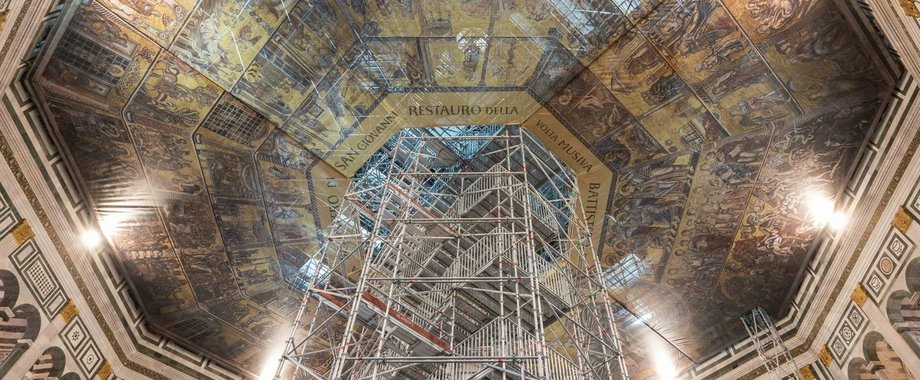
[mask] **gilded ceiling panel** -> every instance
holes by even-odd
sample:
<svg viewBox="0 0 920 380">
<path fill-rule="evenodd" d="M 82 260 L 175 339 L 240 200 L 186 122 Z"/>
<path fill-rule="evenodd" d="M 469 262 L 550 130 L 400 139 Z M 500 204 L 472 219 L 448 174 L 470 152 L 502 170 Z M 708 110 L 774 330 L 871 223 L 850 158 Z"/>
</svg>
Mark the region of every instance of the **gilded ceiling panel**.
<svg viewBox="0 0 920 380">
<path fill-rule="evenodd" d="M 193 308 L 197 305 L 188 281 L 175 281 L 184 278 L 182 265 L 173 250 L 168 250 L 152 250 L 128 251 L 124 252 L 126 274 L 133 279 L 133 286 L 139 297 L 144 300 L 144 308 L 147 312 L 159 315 L 166 315 Z"/>
<path fill-rule="evenodd" d="M 559 2 L 567 5 L 560 7 L 562 12 L 562 20 L 558 28 L 551 34 L 583 64 L 588 65 L 612 43 L 623 36 L 632 27 L 631 20 L 618 9 L 613 2 L 591 0 L 591 5 L 586 4 L 583 8 L 577 7 L 567 2 Z"/>
<path fill-rule="evenodd" d="M 415 37 L 422 35 L 421 21 L 418 2 L 412 1 L 350 1 L 349 3 L 351 13 L 362 32 L 370 36 Z"/>
<path fill-rule="evenodd" d="M 728 136 L 713 116 L 706 109 L 695 95 L 688 93 L 683 93 L 640 118 L 640 123 L 663 149 L 670 153 L 690 151 L 698 151 L 701 145 Z"/>
<path fill-rule="evenodd" d="M 307 98 L 313 89 L 313 84 L 304 77 L 300 76 L 300 72 L 294 71 L 294 76 L 287 74 L 292 71 L 285 61 L 283 56 L 276 55 L 277 52 L 269 52 L 273 45 L 270 41 L 259 54 L 233 89 L 232 93 L 276 125 L 284 123 Z"/>
<path fill-rule="evenodd" d="M 263 161 L 273 162 L 289 168 L 295 168 L 299 170 L 306 170 L 315 163 L 318 159 L 315 155 L 311 153 L 284 131 L 279 129 L 275 129 L 268 138 L 264 140 L 258 151 L 258 158 Z"/>
<path fill-rule="evenodd" d="M 490 22 L 494 0 L 469 0 L 451 1 L 429 0 L 419 0 L 418 5 L 421 11 L 423 28 L 421 36 L 437 37 L 444 36 L 459 36 L 480 37 L 489 36 Z"/>
<path fill-rule="evenodd" d="M 213 108 L 208 116 L 197 131 L 198 135 L 222 145 L 226 145 L 232 149 L 255 150 L 268 135 L 274 127 L 271 123 L 259 114 L 236 98 L 226 92 Z"/>
<path fill-rule="evenodd" d="M 201 195 L 205 192 L 204 183 L 198 163 L 195 149 L 190 133 L 184 135 L 145 127 L 138 125 L 131 125 L 129 128 L 144 169 L 148 182 L 153 190 L 187 194 L 192 195 Z"/>
<path fill-rule="evenodd" d="M 216 145 L 199 144 L 197 148 L 201 167 L 210 195 L 219 199 L 240 200 L 260 200 L 261 198 L 257 175 L 254 164 L 249 155 L 242 152 L 228 150 Z"/>
<path fill-rule="evenodd" d="M 270 245 L 271 235 L 267 217 L 261 202 L 251 202 L 239 201 L 219 200 L 214 203 L 214 209 L 224 245 L 231 249 L 241 246 L 261 246 Z"/>
<path fill-rule="evenodd" d="M 773 32 L 769 38 L 758 44 L 766 59 L 795 100 L 805 112 L 821 112 L 839 103 L 840 99 L 861 97 L 868 93 L 876 92 L 885 86 L 882 76 L 866 75 L 866 71 L 875 72 L 875 66 L 868 53 L 852 42 L 859 38 L 836 8 L 827 3 L 815 4 L 805 3 L 812 8 L 809 13 L 801 16 L 802 20 L 796 24 L 787 23 L 783 29 Z M 755 99 L 744 106 L 756 112 L 760 105 Z"/>
<path fill-rule="evenodd" d="M 548 0 L 498 0 L 494 10 L 494 21 L 491 36 L 527 37 L 548 36 L 552 33 L 557 32 L 563 16 Z"/>
<path fill-rule="evenodd" d="M 130 135 L 121 120 L 90 108 L 77 107 L 62 103 L 54 102 L 48 105 L 54 116 L 54 120 L 62 137 L 75 144 L 71 154 L 79 160 L 88 164 L 81 173 L 87 186 L 87 190 L 96 197 L 109 201 L 97 206 L 104 207 L 125 201 L 138 200 L 146 201 L 151 197 L 138 156 L 132 144 Z"/>
<path fill-rule="evenodd" d="M 342 126 L 352 127 L 354 123 L 370 113 L 386 90 L 385 84 L 378 81 L 376 77 L 371 76 L 374 72 L 358 70 L 351 66 L 340 65 L 335 68 L 341 73 L 336 81 L 325 95 L 327 107 L 337 116 L 337 120 Z M 361 55 L 369 59 L 370 55 Z"/>
<path fill-rule="evenodd" d="M 483 80 L 483 66 L 489 39 L 484 37 L 465 37 L 458 40 L 448 38 L 430 39 L 422 45 L 427 51 L 432 76 L 437 85 L 448 87 L 472 87 L 480 85 Z"/>
<path fill-rule="evenodd" d="M 101 223 L 111 217 L 122 225 L 112 239 L 141 306 L 154 326 L 240 371 L 258 372 L 274 332 L 284 329 L 282 291 L 318 245 L 317 229 L 330 220 L 348 179 L 330 163 L 349 141 L 364 139 L 358 125 L 385 121 L 388 114 L 409 104 L 495 101 L 479 93 L 525 89 L 539 104 L 521 112 L 544 106 L 566 131 L 542 131 L 575 139 L 613 172 L 607 223 L 600 252 L 606 270 L 636 259 L 648 268 L 631 284 L 615 291 L 623 305 L 655 330 L 630 326 L 627 335 L 661 345 L 659 334 L 681 354 L 680 363 L 704 360 L 744 335 L 737 316 L 758 304 L 774 314 L 784 311 L 818 229 L 805 221 L 802 193 L 821 188 L 831 198 L 839 190 L 892 79 L 879 64 L 888 61 L 854 32 L 853 17 L 829 0 L 785 1 L 639 0 L 280 1 L 98 0 L 68 7 L 73 17 L 39 60 L 34 84 L 52 129 L 59 135 Z M 636 374 L 651 364 L 641 344 L 626 348 Z M 386 96 L 400 99 L 380 106 Z"/>
<path fill-rule="evenodd" d="M 617 261 L 633 253 L 658 270 L 668 259 L 677 233 L 675 224 L 679 221 L 683 213 L 698 158 L 698 154 L 684 154 L 635 166 L 618 176 L 612 204 L 608 213 L 616 222 L 609 224 L 601 259 L 604 266 L 614 266 Z"/>
<path fill-rule="evenodd" d="M 689 322 L 704 322 L 688 326 L 692 329 L 710 325 L 706 311 L 712 308 L 708 298 L 717 288 L 717 281 L 726 260 L 726 253 L 730 251 L 737 226 L 743 215 L 743 211 L 756 183 L 757 172 L 764 159 L 772 132 L 764 131 L 724 140 L 713 147 L 701 152 L 689 189 L 682 216 L 672 219 L 674 231 L 670 235 L 675 237 L 672 248 L 666 261 L 652 263 L 657 281 L 682 298 L 689 310 Z M 687 335 L 694 336 L 694 347 L 680 347 L 693 358 L 709 347 L 720 346 L 725 336 L 700 334 L 698 330 L 690 330 Z M 669 183 L 669 178 L 665 176 L 655 181 L 661 185 Z M 651 215 L 656 215 L 656 210 L 645 210 Z M 680 336 L 665 336 L 670 340 Z"/>
<path fill-rule="evenodd" d="M 243 294 L 268 307 L 275 298 L 283 293 L 284 289 L 280 289 L 285 286 L 281 278 L 281 270 L 276 252 L 271 246 L 263 247 L 244 248 L 232 249 L 229 253 L 230 260 L 235 276 Z M 241 226 L 241 230 L 245 229 L 245 226 Z"/>
<path fill-rule="evenodd" d="M 261 182 L 263 187 L 264 195 L 266 201 L 273 204 L 306 204 L 310 203 L 310 196 L 306 181 L 306 173 L 303 169 L 291 168 L 271 162 L 261 160 L 258 162 L 260 175 L 265 181 Z"/>
<path fill-rule="evenodd" d="M 420 55 L 419 38 L 374 38 L 367 42 L 368 53 L 376 64 L 372 66 L 359 65 L 358 69 L 378 72 L 388 86 L 396 88 L 405 87 L 417 87 L 430 84 L 429 77 L 426 71 L 424 62 L 427 58 Z"/>
<path fill-rule="evenodd" d="M 220 88 L 197 71 L 164 50 L 147 74 L 137 92 L 126 107 L 125 118 L 128 123 L 146 126 L 160 130 L 187 134 L 201 123 L 222 92 Z"/>
<path fill-rule="evenodd" d="M 232 0 L 222 1 L 209 1 L 202 1 L 193 11 L 170 49 L 178 57 L 198 70 L 225 89 L 229 90 L 244 73 L 246 68 L 255 58 L 258 52 L 284 17 L 285 11 L 281 0 L 259 1 Z"/>
<path fill-rule="evenodd" d="M 210 249 L 177 249 L 178 257 L 184 268 L 184 274 L 194 293 L 198 303 L 240 296 L 240 291 L 233 275 L 226 252 L 220 247 Z M 174 233 L 174 229 L 170 229 L 170 233 Z M 188 205 L 182 205 L 188 207 L 196 207 Z M 213 231 L 202 231 L 206 233 Z M 169 218 L 166 223 L 170 223 Z"/>
<path fill-rule="evenodd" d="M 292 138 L 309 150 L 316 152 L 327 152 L 341 139 L 341 130 L 349 127 L 352 125 L 341 125 L 332 114 L 333 112 L 328 106 L 323 97 L 322 99 L 314 92 L 300 107 L 291 118 L 284 124 L 280 128 Z"/>
<path fill-rule="evenodd" d="M 117 113 L 126 103 L 139 84 L 155 58 L 158 48 L 154 43 L 134 31 L 131 26 L 97 3 L 89 5 L 81 5 L 79 11 L 62 35 L 57 47 L 48 61 L 47 68 L 42 74 L 47 84 L 66 90 L 71 96 L 84 98 L 91 101 L 100 108 L 109 108 L 111 114 Z"/>
<path fill-rule="evenodd" d="M 521 86 L 532 75 L 544 53 L 543 46 L 539 44 L 540 40 L 508 38 L 492 38 L 489 43 L 487 60 L 488 64 L 485 69 L 484 84 L 490 87 L 506 87 Z"/>
<path fill-rule="evenodd" d="M 844 183 L 850 167 L 840 163 L 854 161 L 879 104 L 875 101 L 864 101 L 859 103 L 843 105 L 839 111 L 814 117 L 801 125 L 789 126 L 777 130 L 744 217 L 738 227 L 731 252 L 719 280 L 722 294 L 732 300 L 739 309 L 752 309 L 752 301 L 739 295 L 756 290 L 767 291 L 769 301 L 765 303 L 777 308 L 769 311 L 778 314 L 785 300 L 775 279 L 794 277 L 803 269 L 805 258 L 815 235 L 821 231 L 809 217 L 807 199 L 797 198 L 792 194 L 823 194 L 827 197 L 832 196 L 826 192 L 836 184 Z M 751 277 L 741 278 L 746 273 Z"/>
<path fill-rule="evenodd" d="M 763 123 L 778 120 L 796 114 L 799 110 L 788 102 L 789 95 L 729 13 L 719 2 L 708 0 L 670 3 L 657 9 L 640 28 L 664 55 L 675 70 L 694 90 L 708 108 L 720 121 L 730 134 L 737 134 L 755 128 Z M 756 99 L 759 107 L 753 110 L 748 107 L 750 99 Z"/>
<path fill-rule="evenodd" d="M 100 0 L 101 4 L 142 32 L 161 46 L 168 46 L 176 35 L 186 18 L 198 2 L 194 0 L 165 0 L 154 2 L 143 0 Z"/>
</svg>

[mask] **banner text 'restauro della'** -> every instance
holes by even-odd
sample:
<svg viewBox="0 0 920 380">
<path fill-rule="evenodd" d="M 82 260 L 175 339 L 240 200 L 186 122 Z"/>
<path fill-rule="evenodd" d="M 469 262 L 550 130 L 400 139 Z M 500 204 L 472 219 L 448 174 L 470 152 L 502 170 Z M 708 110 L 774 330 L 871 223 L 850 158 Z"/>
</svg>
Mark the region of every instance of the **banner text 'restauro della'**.
<svg viewBox="0 0 920 380">
<path fill-rule="evenodd" d="M 408 107 L 408 116 L 458 116 L 481 115 L 518 115 L 518 106 L 489 106 L 467 105 L 452 106 L 442 105 L 414 105 Z"/>
</svg>

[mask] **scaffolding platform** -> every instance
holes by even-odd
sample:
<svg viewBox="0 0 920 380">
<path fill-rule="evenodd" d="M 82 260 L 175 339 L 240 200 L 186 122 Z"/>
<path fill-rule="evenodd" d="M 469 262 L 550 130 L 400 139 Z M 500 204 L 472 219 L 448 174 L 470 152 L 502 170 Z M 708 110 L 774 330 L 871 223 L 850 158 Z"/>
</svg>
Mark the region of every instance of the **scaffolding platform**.
<svg viewBox="0 0 920 380">
<path fill-rule="evenodd" d="M 501 127 L 489 136 L 456 134 L 439 136 L 403 130 L 387 144 L 386 154 L 376 154 L 349 187 L 332 225 L 325 232 L 322 248 L 313 253 L 293 286 L 304 294 L 275 378 L 325 379 L 628 379 L 613 313 L 612 301 L 606 293 L 573 173 L 544 148 L 532 135 L 518 127 Z M 444 159 L 444 146 L 476 149 L 461 165 Z"/>
</svg>

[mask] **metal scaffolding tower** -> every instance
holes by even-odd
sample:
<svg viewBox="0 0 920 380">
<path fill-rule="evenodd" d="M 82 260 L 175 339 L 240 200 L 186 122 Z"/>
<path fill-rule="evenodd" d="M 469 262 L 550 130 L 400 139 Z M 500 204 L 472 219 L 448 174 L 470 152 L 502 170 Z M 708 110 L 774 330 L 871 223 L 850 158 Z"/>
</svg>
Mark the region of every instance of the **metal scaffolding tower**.
<svg viewBox="0 0 920 380">
<path fill-rule="evenodd" d="M 502 127 L 489 134 L 439 133 L 403 131 L 387 144 L 389 151 L 372 159 L 354 179 L 320 249 L 303 268 L 295 285 L 304 293 L 276 378 L 330 379 L 628 379 L 610 299 L 605 291 L 573 173 L 526 131 L 517 127 Z M 445 160 L 445 147 L 466 159 L 462 165 Z"/>
<path fill-rule="evenodd" d="M 797 378 L 797 367 L 788 349 L 785 345 L 770 316 L 762 309 L 758 307 L 741 319 L 768 373 L 775 378 L 783 380 Z"/>
</svg>

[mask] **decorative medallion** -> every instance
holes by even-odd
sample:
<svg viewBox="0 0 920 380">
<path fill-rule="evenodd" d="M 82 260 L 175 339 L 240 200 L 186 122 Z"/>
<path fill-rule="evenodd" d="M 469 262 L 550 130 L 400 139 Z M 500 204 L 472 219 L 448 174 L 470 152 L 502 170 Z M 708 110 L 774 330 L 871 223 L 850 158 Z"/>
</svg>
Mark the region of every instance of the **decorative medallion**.
<svg viewBox="0 0 920 380">
<path fill-rule="evenodd" d="M 892 238 L 888 244 L 888 248 L 891 252 L 895 254 L 896 257 L 900 259 L 901 256 L 904 252 L 907 245 L 903 239 L 897 234 L 892 234 Z"/>
<path fill-rule="evenodd" d="M 893 261 L 889 257 L 885 256 L 878 261 L 877 267 L 883 274 L 887 276 L 891 275 L 894 270 L 895 265 Z"/>
<path fill-rule="evenodd" d="M 851 295 L 851 299 L 861 308 L 864 304 L 868 297 L 868 295 L 865 289 L 861 283 L 857 283 Z"/>
<path fill-rule="evenodd" d="M 847 319 L 854 327 L 854 328 L 859 329 L 862 325 L 865 319 L 860 309 L 855 306 L 851 306 Z"/>
<path fill-rule="evenodd" d="M 78 310 L 72 300 L 68 300 L 60 312 L 60 316 L 64 319 L 65 322 L 69 322 L 78 314 Z"/>
<path fill-rule="evenodd" d="M 12 234 L 19 245 L 24 243 L 33 237 L 34 237 L 34 232 L 29 224 L 27 220 L 23 220 L 12 230 Z"/>
<path fill-rule="evenodd" d="M 851 343 L 854 337 L 855 337 L 855 333 L 852 328 L 846 323 L 845 322 L 842 328 L 841 327 L 840 334 L 841 336 L 847 344 Z"/>
<path fill-rule="evenodd" d="M 901 206 L 896 213 L 892 221 L 892 225 L 901 232 L 905 234 L 911 222 L 912 218 L 908 212 Z"/>
<path fill-rule="evenodd" d="M 66 330 L 62 332 L 61 336 L 67 344 L 67 349 L 73 353 L 79 352 L 79 350 L 90 338 L 84 326 L 79 319 L 77 322 L 72 324 Z"/>
<path fill-rule="evenodd" d="M 881 291 L 884 284 L 884 280 L 874 271 L 871 275 L 867 284 L 868 285 L 868 289 L 872 290 L 874 295 L 878 296 Z"/>
<path fill-rule="evenodd" d="M 840 337 L 836 337 L 832 342 L 830 346 L 831 350 L 835 356 L 839 359 L 843 358 L 847 348 L 847 346 Z"/>
</svg>

